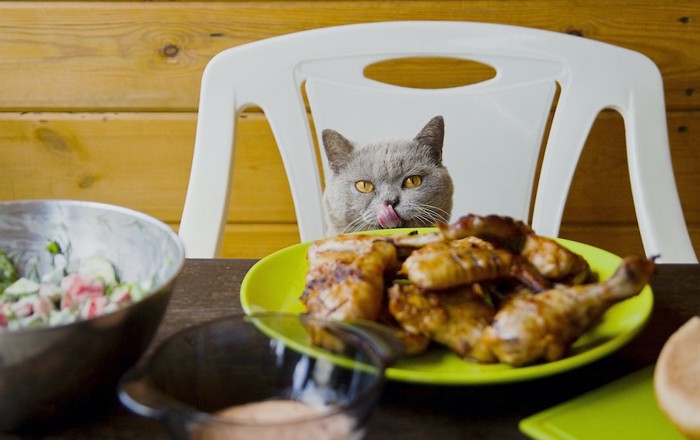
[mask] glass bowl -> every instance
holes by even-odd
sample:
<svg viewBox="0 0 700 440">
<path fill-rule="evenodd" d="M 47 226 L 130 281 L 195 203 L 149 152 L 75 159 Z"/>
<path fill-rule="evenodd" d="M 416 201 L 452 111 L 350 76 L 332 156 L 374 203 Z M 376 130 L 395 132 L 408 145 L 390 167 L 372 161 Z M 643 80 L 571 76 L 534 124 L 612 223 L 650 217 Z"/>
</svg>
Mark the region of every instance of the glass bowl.
<svg viewBox="0 0 700 440">
<path fill-rule="evenodd" d="M 401 345 L 391 332 L 380 325 L 368 322 L 346 323 L 316 319 L 303 315 L 277 314 L 262 314 L 253 316 L 233 315 L 180 331 L 163 342 L 152 355 L 128 372 L 121 381 L 119 395 L 121 402 L 134 413 L 161 421 L 175 438 L 190 439 L 356 439 L 364 436 L 366 422 L 380 395 L 384 380 L 385 368 L 401 354 Z M 312 337 L 326 348 L 308 343 Z"/>
</svg>

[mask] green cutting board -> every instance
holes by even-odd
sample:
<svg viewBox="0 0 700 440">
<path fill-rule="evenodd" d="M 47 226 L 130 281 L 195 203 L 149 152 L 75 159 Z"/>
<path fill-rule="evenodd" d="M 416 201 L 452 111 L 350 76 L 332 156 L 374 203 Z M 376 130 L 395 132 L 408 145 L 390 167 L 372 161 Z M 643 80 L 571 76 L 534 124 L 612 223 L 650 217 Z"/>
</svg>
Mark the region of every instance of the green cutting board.
<svg viewBox="0 0 700 440">
<path fill-rule="evenodd" d="M 529 417 L 521 421 L 519 427 L 523 433 L 537 440 L 624 440 L 628 439 L 641 440 L 684 440 L 683 436 L 678 432 L 658 407 L 653 388 L 653 366 L 644 369 L 571 400 Z"/>
</svg>

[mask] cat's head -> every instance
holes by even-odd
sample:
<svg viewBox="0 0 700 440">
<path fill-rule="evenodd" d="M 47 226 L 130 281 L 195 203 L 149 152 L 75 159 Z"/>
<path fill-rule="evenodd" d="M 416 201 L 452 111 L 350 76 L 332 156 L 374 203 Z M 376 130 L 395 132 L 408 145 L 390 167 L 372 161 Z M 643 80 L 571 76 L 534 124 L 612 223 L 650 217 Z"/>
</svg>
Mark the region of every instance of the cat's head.
<svg viewBox="0 0 700 440">
<path fill-rule="evenodd" d="M 436 115 L 412 140 L 395 140 L 369 143 L 362 145 L 355 144 L 334 130 L 327 129 L 322 132 L 322 139 L 332 174 L 327 176 L 324 201 L 330 233 L 337 233 L 385 228 L 434 226 L 437 221 L 449 222 L 452 207 L 453 185 L 447 169 L 442 165 L 442 154 L 444 134 L 444 119 Z"/>
</svg>

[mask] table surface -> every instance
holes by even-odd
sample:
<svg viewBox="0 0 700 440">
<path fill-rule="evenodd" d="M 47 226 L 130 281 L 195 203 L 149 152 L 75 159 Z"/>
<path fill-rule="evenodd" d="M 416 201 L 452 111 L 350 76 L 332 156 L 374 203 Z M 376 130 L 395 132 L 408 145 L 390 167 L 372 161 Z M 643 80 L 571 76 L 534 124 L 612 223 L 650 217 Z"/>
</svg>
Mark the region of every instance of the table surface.
<svg viewBox="0 0 700 440">
<path fill-rule="evenodd" d="M 664 342 L 676 329 L 693 316 L 700 314 L 700 265 L 659 265 L 652 283 L 654 307 L 650 321 L 635 339 L 617 352 L 593 363 L 555 376 L 518 383 L 482 386 L 431 386 L 389 381 L 385 386 L 381 401 L 369 422 L 367 439 L 400 439 L 404 440 L 432 438 L 447 439 L 479 438 L 488 439 L 521 439 L 526 437 L 518 429 L 518 421 L 542 410 L 575 397 L 654 363 Z M 150 349 L 180 329 L 241 310 L 239 299 L 241 281 L 255 260 L 213 259 L 209 260 L 187 260 L 183 270 L 177 281 L 167 312 Z M 5 436 L 1 438 L 102 439 L 164 439 L 169 437 L 159 423 L 132 414 L 115 401 L 103 408 L 87 414 L 80 420 L 53 427 L 48 431 L 22 436 Z"/>
</svg>

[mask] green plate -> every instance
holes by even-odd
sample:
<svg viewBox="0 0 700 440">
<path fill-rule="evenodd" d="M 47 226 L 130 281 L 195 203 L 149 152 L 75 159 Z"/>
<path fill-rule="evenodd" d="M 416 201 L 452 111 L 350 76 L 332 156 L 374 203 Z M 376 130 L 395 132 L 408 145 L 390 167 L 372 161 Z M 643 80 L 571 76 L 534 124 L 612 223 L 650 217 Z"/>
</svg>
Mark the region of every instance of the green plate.
<svg viewBox="0 0 700 440">
<path fill-rule="evenodd" d="M 658 407 L 653 388 L 653 367 L 648 367 L 588 393 L 522 420 L 519 427 L 522 432 L 537 440 L 615 440 L 624 439 L 647 440 L 683 440 L 683 436 L 678 432 Z"/>
<path fill-rule="evenodd" d="M 617 304 L 606 312 L 598 324 L 574 343 L 570 356 L 558 361 L 522 367 L 514 367 L 502 364 L 479 364 L 463 360 L 447 349 L 435 348 L 420 356 L 402 358 L 386 371 L 387 378 L 400 381 L 430 384 L 461 385 L 474 385 L 500 383 L 528 380 L 555 374 L 581 366 L 610 354 L 631 340 L 642 328 L 651 313 L 653 301 L 651 289 L 647 286 L 639 295 Z M 241 286 L 241 304 L 245 313 L 270 312 L 301 313 L 304 309 L 299 299 L 304 287 L 307 268 L 306 251 L 311 243 L 301 243 L 278 251 L 257 262 L 246 275 Z M 561 244 L 585 257 L 594 271 L 603 279 L 610 277 L 621 261 L 618 256 L 592 246 L 568 240 L 558 239 Z"/>
</svg>

